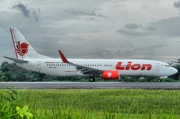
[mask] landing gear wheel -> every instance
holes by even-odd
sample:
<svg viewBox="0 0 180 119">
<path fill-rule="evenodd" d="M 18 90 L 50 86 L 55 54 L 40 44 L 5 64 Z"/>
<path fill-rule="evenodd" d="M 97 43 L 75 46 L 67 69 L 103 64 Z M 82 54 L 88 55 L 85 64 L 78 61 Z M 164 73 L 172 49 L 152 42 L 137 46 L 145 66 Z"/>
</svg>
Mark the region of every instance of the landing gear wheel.
<svg viewBox="0 0 180 119">
<path fill-rule="evenodd" d="M 158 82 L 162 82 L 162 78 L 161 80 L 159 77 Z"/>
<path fill-rule="evenodd" d="M 95 82 L 95 78 L 93 77 L 89 77 L 89 82 Z"/>
<path fill-rule="evenodd" d="M 117 80 L 120 82 L 123 80 L 121 78 Z"/>
<path fill-rule="evenodd" d="M 123 81 L 125 77 L 119 77 L 118 81 L 121 82 Z"/>
</svg>

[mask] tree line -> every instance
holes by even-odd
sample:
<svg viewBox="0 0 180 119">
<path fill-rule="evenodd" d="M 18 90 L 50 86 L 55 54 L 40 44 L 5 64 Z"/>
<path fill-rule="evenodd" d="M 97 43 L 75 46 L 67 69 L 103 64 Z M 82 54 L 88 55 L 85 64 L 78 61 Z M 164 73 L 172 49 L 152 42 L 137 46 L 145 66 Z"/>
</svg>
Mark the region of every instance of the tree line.
<svg viewBox="0 0 180 119">
<path fill-rule="evenodd" d="M 72 77 L 58 76 L 47 75 L 47 74 L 37 72 L 28 70 L 20 67 L 15 64 L 16 63 L 3 62 L 0 67 L 0 81 L 6 82 L 13 81 L 27 82 L 44 81 L 75 81 L 84 82 L 89 80 L 87 79 L 86 79 L 83 77 L 76 76 Z M 126 77 L 122 79 L 121 80 L 121 81 L 128 82 L 154 82 L 159 81 L 159 78 L 146 77 L 142 78 L 136 77 Z M 180 60 L 176 60 L 178 61 L 175 63 L 168 63 L 172 66 L 175 67 L 178 71 L 178 73 L 171 76 L 165 79 L 163 79 L 161 80 L 165 82 L 180 81 Z M 100 78 L 96 78 L 96 81 L 105 81 Z M 113 79 L 112 81 L 114 81 Z"/>
</svg>

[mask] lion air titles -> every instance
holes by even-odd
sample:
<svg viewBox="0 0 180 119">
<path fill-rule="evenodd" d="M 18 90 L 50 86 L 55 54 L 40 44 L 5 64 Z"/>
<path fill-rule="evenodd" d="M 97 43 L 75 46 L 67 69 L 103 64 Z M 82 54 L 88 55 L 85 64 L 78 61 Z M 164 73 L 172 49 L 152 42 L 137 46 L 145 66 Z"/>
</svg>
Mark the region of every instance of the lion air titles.
<svg viewBox="0 0 180 119">
<path fill-rule="evenodd" d="M 122 62 L 118 62 L 116 66 L 116 69 L 119 70 L 151 70 L 152 69 L 152 65 L 150 64 L 141 64 L 135 63 L 137 64 L 132 64 L 132 63 L 130 60 L 124 67 L 122 64 Z"/>
</svg>

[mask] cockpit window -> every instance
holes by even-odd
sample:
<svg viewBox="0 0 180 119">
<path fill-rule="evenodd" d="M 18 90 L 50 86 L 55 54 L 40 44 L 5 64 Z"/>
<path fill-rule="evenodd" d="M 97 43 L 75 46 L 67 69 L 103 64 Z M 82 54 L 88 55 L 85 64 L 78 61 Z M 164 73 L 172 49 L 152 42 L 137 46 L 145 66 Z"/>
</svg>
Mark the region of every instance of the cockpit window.
<svg viewBox="0 0 180 119">
<path fill-rule="evenodd" d="M 166 67 L 170 67 L 170 65 L 163 65 Z"/>
</svg>

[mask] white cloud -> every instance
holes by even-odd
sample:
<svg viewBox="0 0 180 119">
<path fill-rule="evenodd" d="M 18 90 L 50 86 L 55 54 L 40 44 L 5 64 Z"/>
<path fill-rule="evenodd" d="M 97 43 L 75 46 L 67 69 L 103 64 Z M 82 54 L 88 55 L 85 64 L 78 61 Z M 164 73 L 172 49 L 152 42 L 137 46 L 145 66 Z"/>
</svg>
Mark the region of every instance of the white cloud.
<svg viewBox="0 0 180 119">
<path fill-rule="evenodd" d="M 173 15 L 177 15 L 178 11 L 177 12 L 173 6 L 174 0 L 168 1 L 170 0 L 157 0 L 159 1 L 153 0 L 134 0 L 120 1 L 118 0 L 113 2 L 112 1 L 108 1 L 103 4 L 99 5 L 100 10 L 99 11 L 103 14 L 115 20 L 120 23 L 133 23 L 131 22 L 140 23 L 148 23 L 154 20 L 165 18 L 169 18 L 168 17 Z"/>
</svg>

